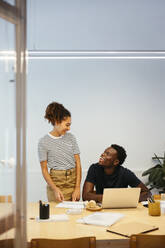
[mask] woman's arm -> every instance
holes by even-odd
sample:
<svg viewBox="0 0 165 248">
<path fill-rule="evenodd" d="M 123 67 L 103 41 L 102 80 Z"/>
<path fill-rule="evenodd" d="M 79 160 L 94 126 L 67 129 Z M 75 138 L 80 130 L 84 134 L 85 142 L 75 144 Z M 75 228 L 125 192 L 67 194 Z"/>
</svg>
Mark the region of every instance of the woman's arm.
<svg viewBox="0 0 165 248">
<path fill-rule="evenodd" d="M 76 167 L 76 182 L 75 189 L 72 195 L 72 201 L 77 201 L 75 200 L 79 201 L 80 199 L 80 192 L 81 176 L 82 174 L 81 169 L 81 165 L 80 158 L 79 154 L 76 154 L 74 155 Z"/>
<path fill-rule="evenodd" d="M 49 174 L 47 165 L 47 161 L 42 161 L 41 163 L 40 161 L 41 167 L 41 168 L 43 176 L 47 183 L 52 189 L 54 191 L 55 197 L 58 201 L 63 201 L 64 199 L 64 197 L 62 193 L 58 187 L 56 187 L 56 186 L 52 180 Z"/>
</svg>

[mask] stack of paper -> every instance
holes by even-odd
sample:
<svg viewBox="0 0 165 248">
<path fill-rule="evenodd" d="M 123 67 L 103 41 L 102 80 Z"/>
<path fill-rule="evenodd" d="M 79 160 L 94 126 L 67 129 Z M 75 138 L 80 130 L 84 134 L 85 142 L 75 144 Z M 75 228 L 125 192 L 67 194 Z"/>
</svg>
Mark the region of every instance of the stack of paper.
<svg viewBox="0 0 165 248">
<path fill-rule="evenodd" d="M 51 222 L 64 221 L 68 221 L 69 219 L 67 215 L 65 214 L 59 214 L 57 215 L 51 215 L 49 219 L 41 219 L 38 217 L 35 219 L 39 222 Z"/>
<path fill-rule="evenodd" d="M 68 201 L 64 201 L 56 205 L 57 208 L 68 208 L 83 209 L 84 207 L 84 202 L 80 202 Z"/>
<path fill-rule="evenodd" d="M 113 224 L 117 221 L 121 219 L 121 218 L 125 216 L 124 215 L 119 213 L 96 213 L 92 214 L 83 218 L 77 220 L 78 223 L 88 224 L 95 225 L 105 226 L 109 226 Z"/>
</svg>

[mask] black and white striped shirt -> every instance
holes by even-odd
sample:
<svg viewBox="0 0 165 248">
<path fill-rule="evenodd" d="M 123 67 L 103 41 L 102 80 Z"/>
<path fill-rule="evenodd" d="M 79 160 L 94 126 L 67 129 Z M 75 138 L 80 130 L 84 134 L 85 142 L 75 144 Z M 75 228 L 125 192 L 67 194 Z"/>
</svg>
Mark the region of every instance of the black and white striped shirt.
<svg viewBox="0 0 165 248">
<path fill-rule="evenodd" d="M 78 154 L 80 153 L 79 148 L 77 144 L 76 139 L 74 135 L 70 133 L 66 133 L 65 135 L 59 137 L 55 137 L 49 133 L 43 137 L 39 140 L 38 147 L 39 162 L 40 161 L 47 161 L 48 165 L 48 167 L 57 170 L 65 170 L 70 169 L 75 167 L 75 161 L 74 154 Z"/>
</svg>

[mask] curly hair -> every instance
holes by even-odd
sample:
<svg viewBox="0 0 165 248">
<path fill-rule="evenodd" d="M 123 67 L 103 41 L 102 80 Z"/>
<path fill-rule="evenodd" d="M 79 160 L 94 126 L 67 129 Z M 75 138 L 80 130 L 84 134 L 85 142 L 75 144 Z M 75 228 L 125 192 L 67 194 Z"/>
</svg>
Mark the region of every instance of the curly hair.
<svg viewBox="0 0 165 248">
<path fill-rule="evenodd" d="M 48 120 L 48 122 L 52 124 L 54 127 L 55 123 L 56 122 L 60 123 L 67 117 L 71 117 L 71 113 L 61 104 L 56 102 L 53 102 L 49 104 L 46 109 L 44 118 Z"/>
<path fill-rule="evenodd" d="M 117 156 L 119 161 L 119 165 L 123 164 L 123 163 L 125 160 L 127 156 L 126 152 L 124 148 L 116 144 L 112 144 L 111 147 L 115 149 L 117 152 Z"/>
</svg>

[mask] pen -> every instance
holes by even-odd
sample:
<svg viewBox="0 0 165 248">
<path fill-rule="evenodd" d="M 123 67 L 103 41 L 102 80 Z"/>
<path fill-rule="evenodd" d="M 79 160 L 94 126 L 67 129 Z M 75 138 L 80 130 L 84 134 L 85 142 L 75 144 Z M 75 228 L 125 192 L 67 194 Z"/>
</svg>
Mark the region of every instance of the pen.
<svg viewBox="0 0 165 248">
<path fill-rule="evenodd" d="M 124 234 L 117 232 L 106 229 L 108 230 L 105 231 L 110 232 L 114 234 L 120 235 L 126 237 L 130 237 L 126 234 Z"/>
<path fill-rule="evenodd" d="M 155 201 L 152 195 L 151 195 L 150 199 L 151 197 L 153 204 Z"/>
<path fill-rule="evenodd" d="M 152 203 L 154 203 L 155 202 L 152 196 L 151 196 L 147 198 L 148 201 Z"/>
</svg>

